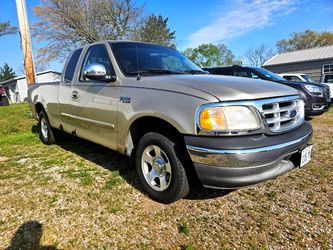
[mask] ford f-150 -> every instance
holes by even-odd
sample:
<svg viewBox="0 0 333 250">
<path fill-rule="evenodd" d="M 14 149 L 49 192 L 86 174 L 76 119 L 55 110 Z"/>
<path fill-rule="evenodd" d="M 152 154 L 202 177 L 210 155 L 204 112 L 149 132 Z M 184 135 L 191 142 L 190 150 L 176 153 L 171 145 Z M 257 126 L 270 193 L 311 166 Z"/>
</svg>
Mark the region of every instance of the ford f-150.
<svg viewBox="0 0 333 250">
<path fill-rule="evenodd" d="M 87 45 L 72 52 L 65 65 L 60 82 L 36 84 L 28 89 L 28 98 L 33 116 L 39 120 L 39 135 L 42 142 L 49 145 L 56 141 L 57 131 L 60 130 L 105 146 L 126 155 L 134 157 L 138 177 L 145 191 L 155 200 L 165 203 L 173 202 L 186 196 L 189 190 L 188 172 L 196 173 L 204 187 L 232 189 L 253 185 L 278 176 L 297 167 L 301 167 L 310 161 L 312 147 L 309 142 L 312 136 L 312 126 L 304 120 L 304 103 L 294 88 L 267 81 L 229 76 L 208 75 L 175 49 L 147 43 L 120 41 L 107 41 Z"/>
</svg>

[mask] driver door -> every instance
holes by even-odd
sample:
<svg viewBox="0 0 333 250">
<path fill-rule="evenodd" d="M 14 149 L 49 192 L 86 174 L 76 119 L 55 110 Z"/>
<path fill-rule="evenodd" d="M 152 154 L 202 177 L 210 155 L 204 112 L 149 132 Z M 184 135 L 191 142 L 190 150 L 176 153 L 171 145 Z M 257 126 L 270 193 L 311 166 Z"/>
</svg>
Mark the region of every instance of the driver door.
<svg viewBox="0 0 333 250">
<path fill-rule="evenodd" d="M 118 96 L 119 88 L 111 83 L 108 83 L 103 81 L 91 80 L 86 77 L 83 70 L 92 64 L 102 64 L 106 69 L 108 75 L 115 75 L 108 51 L 104 44 L 98 44 L 96 45 L 91 45 L 86 51 L 82 64 L 79 77 L 73 84 L 72 101 L 73 113 L 76 120 L 75 124 L 76 128 L 76 133 L 79 137 L 84 138 L 99 144 L 115 149 L 117 144 L 117 138 L 116 117 L 118 101 Z"/>
</svg>

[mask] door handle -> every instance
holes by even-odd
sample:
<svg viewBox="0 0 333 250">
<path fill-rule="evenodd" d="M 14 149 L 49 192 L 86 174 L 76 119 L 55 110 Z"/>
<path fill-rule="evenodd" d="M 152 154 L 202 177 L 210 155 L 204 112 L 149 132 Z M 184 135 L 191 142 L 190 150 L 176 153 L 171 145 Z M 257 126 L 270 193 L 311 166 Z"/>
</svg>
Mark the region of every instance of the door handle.
<svg viewBox="0 0 333 250">
<path fill-rule="evenodd" d="M 79 95 L 78 91 L 72 91 L 72 99 L 78 99 Z"/>
</svg>

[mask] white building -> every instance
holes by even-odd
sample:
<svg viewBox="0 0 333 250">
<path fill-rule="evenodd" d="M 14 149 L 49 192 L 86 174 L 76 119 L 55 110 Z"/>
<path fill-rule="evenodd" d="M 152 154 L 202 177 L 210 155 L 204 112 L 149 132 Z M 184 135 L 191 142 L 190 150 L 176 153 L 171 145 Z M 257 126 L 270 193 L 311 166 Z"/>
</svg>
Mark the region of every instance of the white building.
<svg viewBox="0 0 333 250">
<path fill-rule="evenodd" d="M 12 79 L 1 82 L 0 81 L 0 86 L 4 84 L 6 94 L 9 99 L 11 103 L 23 102 L 27 96 L 28 87 L 27 83 L 26 78 L 25 76 L 20 76 Z M 61 73 L 55 71 L 49 70 L 45 71 L 39 72 L 36 75 L 36 79 L 37 83 L 42 83 L 49 82 L 60 81 L 61 75 Z"/>
</svg>

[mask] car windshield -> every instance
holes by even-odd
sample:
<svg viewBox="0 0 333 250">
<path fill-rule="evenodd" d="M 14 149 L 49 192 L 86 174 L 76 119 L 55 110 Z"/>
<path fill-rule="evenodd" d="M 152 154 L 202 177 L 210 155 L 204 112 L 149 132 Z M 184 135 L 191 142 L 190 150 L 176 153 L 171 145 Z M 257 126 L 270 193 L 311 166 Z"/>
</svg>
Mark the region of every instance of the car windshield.
<svg viewBox="0 0 333 250">
<path fill-rule="evenodd" d="M 315 82 L 310 76 L 305 74 L 306 75 L 302 75 L 302 76 L 306 81 L 307 82 L 311 83 L 315 83 Z"/>
<path fill-rule="evenodd" d="M 165 74 L 205 74 L 205 72 L 175 49 L 173 49 L 157 45 L 141 43 L 125 42 L 120 43 L 109 43 L 112 49 L 118 63 L 124 74 L 129 75 L 133 75 L 144 74 L 148 75 Z"/>
<path fill-rule="evenodd" d="M 272 72 L 262 68 L 255 68 L 255 70 L 259 75 L 260 77 L 260 75 L 264 77 L 265 79 L 269 79 L 275 81 L 287 81 L 284 78 Z"/>
</svg>

